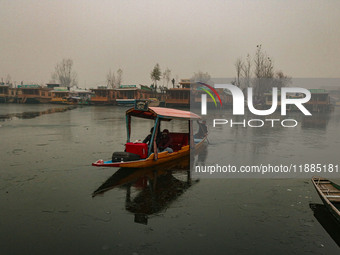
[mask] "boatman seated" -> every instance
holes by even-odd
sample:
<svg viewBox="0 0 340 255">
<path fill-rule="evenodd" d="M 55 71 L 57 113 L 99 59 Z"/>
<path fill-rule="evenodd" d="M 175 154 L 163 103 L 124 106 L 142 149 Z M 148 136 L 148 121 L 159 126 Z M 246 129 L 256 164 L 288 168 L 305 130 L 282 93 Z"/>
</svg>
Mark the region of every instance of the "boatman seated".
<svg viewBox="0 0 340 255">
<path fill-rule="evenodd" d="M 150 146 L 150 144 L 154 128 L 153 126 L 150 130 L 150 134 L 143 140 L 143 143 L 149 144 L 147 145 Z M 158 143 L 160 139 L 160 134 L 161 133 L 157 132 L 156 144 L 158 144 Z M 152 144 L 152 149 L 151 149 L 153 152 L 153 146 Z"/>
<path fill-rule="evenodd" d="M 202 123 L 199 123 L 198 121 L 199 128 L 198 132 L 194 135 L 194 138 L 201 139 L 205 137 L 207 135 L 208 131 L 206 124 L 206 121 L 204 120 L 203 119 Z"/>
<path fill-rule="evenodd" d="M 143 140 L 143 143 L 145 143 L 149 145 L 152 137 L 152 134 L 154 129 L 153 126 L 150 130 L 150 134 Z"/>
<path fill-rule="evenodd" d="M 172 147 L 171 149 L 172 139 L 169 134 L 169 130 L 168 129 L 164 129 L 162 132 L 159 142 L 157 146 L 159 150 L 159 152 L 165 151 L 169 151 L 167 152 L 172 153 L 173 151 Z"/>
</svg>

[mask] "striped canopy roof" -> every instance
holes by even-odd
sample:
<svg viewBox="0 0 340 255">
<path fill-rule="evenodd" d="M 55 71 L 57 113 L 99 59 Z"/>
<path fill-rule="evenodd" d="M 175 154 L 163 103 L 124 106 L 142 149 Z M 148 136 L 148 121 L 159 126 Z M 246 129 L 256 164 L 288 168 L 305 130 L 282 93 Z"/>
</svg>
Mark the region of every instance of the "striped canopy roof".
<svg viewBox="0 0 340 255">
<path fill-rule="evenodd" d="M 200 119 L 200 116 L 196 115 L 196 114 L 189 111 L 186 111 L 169 108 L 157 107 L 149 107 L 147 111 L 138 110 L 134 108 L 127 110 L 126 115 L 138 117 L 143 118 L 154 119 L 158 117 L 166 119 L 174 119 L 172 118 L 181 119 Z"/>
</svg>

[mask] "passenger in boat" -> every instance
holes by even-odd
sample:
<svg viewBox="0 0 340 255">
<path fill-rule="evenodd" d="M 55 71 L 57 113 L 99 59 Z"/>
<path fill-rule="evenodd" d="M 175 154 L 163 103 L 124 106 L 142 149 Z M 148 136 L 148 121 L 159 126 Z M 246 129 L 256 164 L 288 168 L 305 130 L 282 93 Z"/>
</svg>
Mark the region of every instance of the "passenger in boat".
<svg viewBox="0 0 340 255">
<path fill-rule="evenodd" d="M 150 134 L 143 140 L 143 143 L 147 143 L 149 146 L 150 140 L 151 142 L 152 135 L 154 128 L 153 126 L 150 130 Z"/>
<path fill-rule="evenodd" d="M 198 131 L 194 136 L 194 138 L 202 139 L 203 138 L 207 135 L 208 131 L 206 124 L 206 121 L 204 120 L 203 119 L 202 123 L 199 123 L 198 121 L 199 126 L 199 130 Z"/>
<path fill-rule="evenodd" d="M 147 145 L 150 146 L 150 142 L 151 142 L 152 135 L 154 128 L 153 126 L 150 130 L 150 134 L 143 140 L 143 143 L 149 144 Z M 156 143 L 157 145 L 160 139 L 160 134 L 159 129 L 157 133 Z M 153 151 L 153 146 L 151 150 Z"/>
<path fill-rule="evenodd" d="M 172 147 L 171 149 L 172 139 L 169 134 L 169 130 L 168 129 L 164 129 L 160 138 L 160 140 L 157 146 L 160 152 L 165 151 L 169 151 L 167 152 L 172 153 L 173 151 Z"/>
</svg>

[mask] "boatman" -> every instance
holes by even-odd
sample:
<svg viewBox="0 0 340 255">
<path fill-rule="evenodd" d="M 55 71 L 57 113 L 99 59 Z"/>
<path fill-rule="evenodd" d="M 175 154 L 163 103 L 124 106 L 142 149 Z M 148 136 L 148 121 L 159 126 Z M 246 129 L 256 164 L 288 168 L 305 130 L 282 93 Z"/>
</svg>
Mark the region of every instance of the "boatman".
<svg viewBox="0 0 340 255">
<path fill-rule="evenodd" d="M 153 126 L 150 130 L 150 134 L 143 140 L 143 143 L 145 143 L 149 145 L 149 144 L 151 140 L 152 135 L 154 128 Z"/>
<path fill-rule="evenodd" d="M 143 143 L 149 144 L 147 145 L 150 146 L 150 142 L 151 142 L 152 135 L 154 128 L 153 126 L 150 130 L 150 134 L 143 140 Z M 156 144 L 158 144 L 160 139 L 160 132 L 158 131 L 157 133 Z M 152 147 L 151 151 L 153 151 L 153 144 Z"/>
<path fill-rule="evenodd" d="M 206 121 L 204 120 L 203 119 L 202 123 L 199 123 L 198 121 L 199 128 L 198 132 L 193 136 L 196 138 L 201 139 L 205 137 L 207 135 L 208 131 L 206 124 Z"/>
</svg>

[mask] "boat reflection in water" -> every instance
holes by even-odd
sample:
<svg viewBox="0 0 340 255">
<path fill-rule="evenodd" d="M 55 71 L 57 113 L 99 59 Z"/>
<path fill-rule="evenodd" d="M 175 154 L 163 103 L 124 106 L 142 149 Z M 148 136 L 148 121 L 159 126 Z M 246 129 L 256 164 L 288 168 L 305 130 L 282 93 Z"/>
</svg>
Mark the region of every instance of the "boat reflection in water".
<svg viewBox="0 0 340 255">
<path fill-rule="evenodd" d="M 302 126 L 300 126 L 304 129 L 308 128 L 321 129 L 326 129 L 329 121 L 331 117 L 331 115 L 327 113 L 315 113 L 311 116 L 304 116 L 302 120 Z"/>
<path fill-rule="evenodd" d="M 164 211 L 169 207 L 171 203 L 184 193 L 189 188 L 194 184 L 198 182 L 198 180 L 192 181 L 190 173 L 190 161 L 188 156 L 173 162 L 167 163 L 150 168 L 140 168 L 136 169 L 132 168 L 121 168 L 115 173 L 96 190 L 92 194 L 93 197 L 115 188 L 121 188 L 126 189 L 125 209 L 135 215 L 134 221 L 137 223 L 147 224 L 150 216 Z"/>
<path fill-rule="evenodd" d="M 314 216 L 326 231 L 337 244 L 340 248 L 340 230 L 339 232 L 340 225 L 330 213 L 327 209 L 325 205 L 321 204 L 312 203 L 310 204 L 309 205 L 312 210 L 313 210 Z"/>
</svg>

